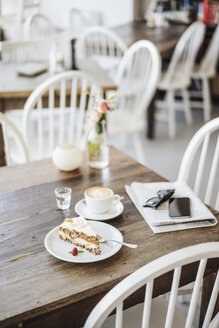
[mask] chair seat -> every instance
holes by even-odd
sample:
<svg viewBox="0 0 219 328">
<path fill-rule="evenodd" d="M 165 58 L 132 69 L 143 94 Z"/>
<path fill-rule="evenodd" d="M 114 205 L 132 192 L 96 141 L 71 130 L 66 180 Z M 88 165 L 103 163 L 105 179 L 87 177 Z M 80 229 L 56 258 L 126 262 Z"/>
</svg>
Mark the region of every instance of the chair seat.
<svg viewBox="0 0 219 328">
<path fill-rule="evenodd" d="M 159 85 L 158 84 L 158 89 L 166 91 L 169 90 L 174 90 L 185 89 L 189 86 L 189 82 L 188 80 L 183 78 L 183 76 L 180 76 L 180 79 L 179 77 L 176 73 L 171 80 L 171 82 L 168 81 L 166 73 L 162 73 L 161 75 L 161 79 Z"/>
<path fill-rule="evenodd" d="M 161 297 L 159 297 L 152 300 L 151 315 L 150 323 L 149 328 L 159 328 L 164 327 L 165 320 L 168 306 L 168 301 Z M 124 311 L 123 327 L 127 328 L 131 328 L 135 327 L 136 328 L 141 327 L 142 315 L 143 307 L 143 303 L 142 303 L 125 310 Z M 174 319 L 172 327 L 183 328 L 185 327 L 186 318 L 182 312 L 176 308 L 175 313 Z M 108 317 L 102 326 L 102 328 L 114 328 L 115 315 L 111 315 L 113 316 Z"/>
<path fill-rule="evenodd" d="M 134 118 L 133 113 L 128 113 L 124 111 L 118 112 L 114 111 L 108 115 L 108 133 L 109 135 L 122 134 L 130 134 L 134 132 L 140 131 L 144 129 L 145 124 L 144 120 L 138 120 L 138 122 L 135 122 L 137 121 L 132 118 Z"/>
<path fill-rule="evenodd" d="M 117 69 L 118 66 L 121 60 L 121 58 L 120 57 L 110 56 L 96 55 L 92 55 L 91 58 L 97 62 L 103 70 L 109 71 L 113 69 Z"/>
<path fill-rule="evenodd" d="M 210 78 L 214 76 L 215 74 L 215 72 L 211 70 L 211 68 L 207 71 L 203 69 L 202 69 L 200 65 L 195 65 L 195 66 L 192 73 L 192 78 L 200 79 L 201 78 Z"/>
</svg>

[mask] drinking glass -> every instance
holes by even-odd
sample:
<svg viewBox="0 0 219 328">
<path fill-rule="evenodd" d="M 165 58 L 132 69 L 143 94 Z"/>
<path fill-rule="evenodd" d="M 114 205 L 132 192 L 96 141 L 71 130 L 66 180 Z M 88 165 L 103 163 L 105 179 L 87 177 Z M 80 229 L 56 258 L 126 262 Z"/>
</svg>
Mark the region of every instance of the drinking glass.
<svg viewBox="0 0 219 328">
<path fill-rule="evenodd" d="M 55 189 L 55 194 L 56 198 L 57 206 L 59 209 L 64 210 L 68 209 L 70 207 L 71 197 L 71 192 L 72 192 L 71 188 L 65 187 L 59 187 Z"/>
</svg>

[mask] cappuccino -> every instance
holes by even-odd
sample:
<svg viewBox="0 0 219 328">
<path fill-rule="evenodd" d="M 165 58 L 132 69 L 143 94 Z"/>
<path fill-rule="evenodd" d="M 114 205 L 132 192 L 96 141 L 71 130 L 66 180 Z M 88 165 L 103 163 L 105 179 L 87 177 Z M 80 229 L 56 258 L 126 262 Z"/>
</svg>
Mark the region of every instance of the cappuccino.
<svg viewBox="0 0 219 328">
<path fill-rule="evenodd" d="M 113 196 L 113 192 L 110 188 L 104 187 L 90 187 L 92 188 L 88 188 L 85 192 L 88 197 L 96 199 L 104 199 L 109 198 Z"/>
<path fill-rule="evenodd" d="M 104 213 L 110 210 L 111 207 L 116 205 L 121 199 L 122 198 L 118 195 L 114 195 L 114 191 L 109 188 L 96 186 L 97 187 L 91 187 L 85 190 L 84 194 L 86 203 L 89 210 L 94 213 Z"/>
</svg>

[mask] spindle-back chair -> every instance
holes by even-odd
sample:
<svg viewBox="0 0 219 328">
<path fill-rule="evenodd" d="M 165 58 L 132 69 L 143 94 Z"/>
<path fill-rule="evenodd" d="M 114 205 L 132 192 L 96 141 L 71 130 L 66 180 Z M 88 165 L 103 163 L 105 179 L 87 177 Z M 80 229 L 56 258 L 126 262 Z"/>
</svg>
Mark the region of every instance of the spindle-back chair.
<svg viewBox="0 0 219 328">
<path fill-rule="evenodd" d="M 39 159 L 51 156 L 55 147 L 57 144 L 70 143 L 82 148 L 85 147 L 87 128 L 88 128 L 86 110 L 93 105 L 94 97 L 101 95 L 102 91 L 95 79 L 90 76 L 86 73 L 79 71 L 67 71 L 51 77 L 38 86 L 28 98 L 24 107 L 24 117 L 23 121 L 24 137 L 31 152 L 34 148 L 38 150 L 37 158 Z M 36 136 L 34 135 L 33 126 L 31 129 L 31 121 L 37 122 Z M 31 120 L 32 115 L 35 115 L 35 120 Z M 69 103 L 67 103 L 67 96 L 69 96 Z"/>
<path fill-rule="evenodd" d="M 213 258 L 219 258 L 219 242 L 208 243 L 200 244 L 181 249 L 161 257 L 145 265 L 127 277 L 115 286 L 111 291 L 107 293 L 91 312 L 85 324 L 84 328 L 114 327 L 119 328 L 124 327 L 129 328 L 133 328 L 133 320 L 126 320 L 126 314 L 129 309 L 123 312 L 123 303 L 127 298 L 140 288 L 146 285 L 144 304 L 142 313 L 134 314 L 131 307 L 132 315 L 132 319 L 134 316 L 134 327 L 151 328 L 160 327 L 170 328 L 175 327 L 179 328 L 183 327 L 192 328 L 199 297 L 199 292 L 206 268 L 207 260 Z M 176 309 L 177 294 L 181 276 L 184 266 L 195 262 L 199 262 L 193 291 L 187 315 L 185 318 L 179 316 L 175 317 Z M 173 271 L 172 285 L 168 304 L 166 313 L 155 309 L 154 318 L 160 324 L 156 325 L 150 320 L 152 307 L 156 306 L 156 299 L 152 302 L 153 289 L 155 280 L 164 274 Z M 219 274 L 217 271 L 217 276 L 214 285 L 210 300 L 205 316 L 202 328 L 209 328 L 218 294 L 219 290 Z M 108 325 L 103 323 L 113 310 L 116 310 L 115 321 L 115 325 Z"/>
<path fill-rule="evenodd" d="M 16 63 L 39 62 L 48 62 L 48 54 L 51 47 L 51 42 L 48 42 L 48 40 L 36 39 L 38 40 L 33 40 L 11 41 L 4 41 L 0 42 L 0 50 L 1 58 L 4 63 Z"/>
<path fill-rule="evenodd" d="M 166 73 L 164 73 L 161 81 L 159 85 L 159 89 L 166 91 L 166 103 L 168 119 L 169 131 L 169 137 L 174 138 L 176 133 L 175 115 L 175 111 L 177 106 L 177 102 L 175 100 L 175 91 L 180 90 L 182 97 L 182 107 L 185 113 L 185 117 L 188 124 L 192 124 L 192 117 L 189 102 L 189 97 L 187 89 L 189 87 L 194 64 L 196 56 L 201 44 L 204 37 L 205 25 L 201 22 L 195 22 L 188 27 L 179 40 L 176 46 Z"/>
<path fill-rule="evenodd" d="M 218 210 L 219 210 L 219 118 L 215 118 L 207 123 L 202 127 L 198 130 L 191 140 L 185 151 L 181 164 L 178 176 L 178 179 L 187 182 L 193 189 L 196 194 L 207 204 Z M 191 178 L 192 172 L 195 177 L 194 179 Z"/>
<path fill-rule="evenodd" d="M 145 122 L 146 112 L 148 107 L 155 92 L 159 80 L 161 63 L 160 56 L 157 49 L 154 44 L 149 41 L 143 40 L 135 43 L 129 48 L 122 59 L 117 72 L 116 78 L 116 82 L 118 86 L 115 105 L 115 109 L 108 118 L 109 121 L 108 130 L 109 135 L 124 135 L 126 136 L 131 135 L 133 139 L 138 161 L 144 163 L 145 157 L 144 159 L 145 150 L 142 145 L 140 134 L 145 129 Z"/>
<path fill-rule="evenodd" d="M 192 79 L 201 79 L 201 91 L 202 101 L 191 101 L 191 107 L 203 108 L 204 112 L 204 119 L 206 123 L 211 117 L 211 112 L 212 106 L 211 102 L 210 83 L 210 78 L 213 78 L 216 74 L 216 66 L 218 61 L 219 51 L 219 25 L 218 25 L 213 35 L 209 45 L 203 58 L 201 61 L 200 65 L 194 67 L 192 74 Z M 200 96 L 200 94 L 197 95 Z"/>
<path fill-rule="evenodd" d="M 83 69 L 83 65 L 89 60 L 94 60 L 113 80 L 122 57 L 126 51 L 127 47 L 121 38 L 116 34 L 112 31 L 104 27 L 101 26 L 89 27 L 84 33 L 82 33 L 78 38 L 76 48 L 77 65 Z"/>
<path fill-rule="evenodd" d="M 50 20 L 49 18 L 44 15 L 37 13 L 27 17 L 24 24 L 24 35 L 25 39 L 42 38 L 48 38 L 53 37 L 57 34 L 57 30 L 56 28 Z"/>
</svg>

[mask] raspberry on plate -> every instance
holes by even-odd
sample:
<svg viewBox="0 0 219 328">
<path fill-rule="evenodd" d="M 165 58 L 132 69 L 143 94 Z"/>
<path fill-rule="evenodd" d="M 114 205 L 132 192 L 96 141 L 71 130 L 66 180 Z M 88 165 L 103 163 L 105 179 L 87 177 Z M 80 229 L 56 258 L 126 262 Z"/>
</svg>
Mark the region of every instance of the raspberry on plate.
<svg viewBox="0 0 219 328">
<path fill-rule="evenodd" d="M 75 246 L 72 251 L 72 255 L 75 256 L 77 256 L 78 252 L 78 250 Z"/>
</svg>

